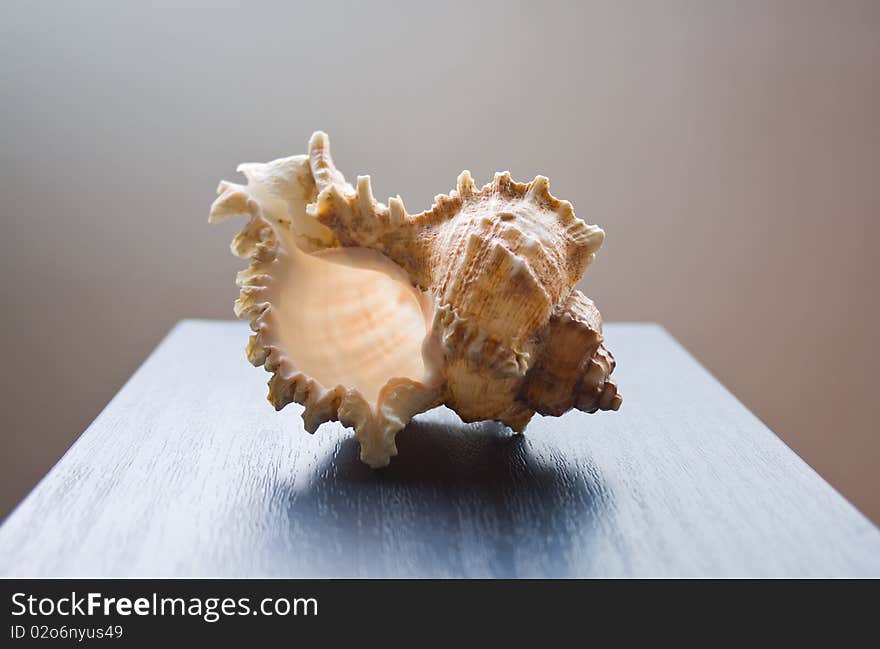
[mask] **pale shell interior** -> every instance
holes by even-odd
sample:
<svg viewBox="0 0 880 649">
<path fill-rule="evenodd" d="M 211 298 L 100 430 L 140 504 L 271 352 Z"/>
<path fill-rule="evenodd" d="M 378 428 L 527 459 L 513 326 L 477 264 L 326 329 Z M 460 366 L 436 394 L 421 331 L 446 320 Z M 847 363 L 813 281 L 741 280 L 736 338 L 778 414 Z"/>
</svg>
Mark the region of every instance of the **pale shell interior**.
<svg viewBox="0 0 880 649">
<path fill-rule="evenodd" d="M 433 317 L 433 304 L 411 285 L 398 266 L 376 251 L 337 248 L 306 255 L 290 244 L 286 258 L 276 273 L 271 301 L 274 306 L 271 316 L 281 347 L 299 370 L 329 390 L 337 385 L 356 390 L 375 408 L 382 388 L 394 377 L 426 382 L 432 379 L 421 350 Z"/>
</svg>

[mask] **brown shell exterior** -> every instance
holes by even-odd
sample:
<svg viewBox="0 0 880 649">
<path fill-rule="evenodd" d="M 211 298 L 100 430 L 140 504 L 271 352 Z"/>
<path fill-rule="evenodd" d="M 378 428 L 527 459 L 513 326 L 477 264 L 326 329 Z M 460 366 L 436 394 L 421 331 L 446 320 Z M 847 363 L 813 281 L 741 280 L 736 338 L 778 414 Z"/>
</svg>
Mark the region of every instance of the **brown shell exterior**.
<svg viewBox="0 0 880 649">
<path fill-rule="evenodd" d="M 368 180 L 360 178 L 356 192 L 346 195 L 332 186 L 319 193 L 313 215 L 336 235 L 341 245 L 378 249 L 404 269 L 414 283 L 436 297 L 436 312 L 433 329 L 445 355 L 446 389 L 443 402 L 465 421 L 497 419 L 521 431 L 534 413 L 560 414 L 575 406 L 590 411 L 619 408 L 621 400 L 608 376 L 614 368 L 613 358 L 602 345 L 601 318 L 593 303 L 573 288 L 605 239 L 603 231 L 576 218 L 570 204 L 550 195 L 548 180 L 540 175 L 530 183 L 515 183 L 507 172 L 497 174 L 492 182 L 477 190 L 468 172 L 464 172 L 450 195 L 439 195 L 430 210 L 409 217 L 397 198 L 387 207 L 373 199 Z"/>
</svg>

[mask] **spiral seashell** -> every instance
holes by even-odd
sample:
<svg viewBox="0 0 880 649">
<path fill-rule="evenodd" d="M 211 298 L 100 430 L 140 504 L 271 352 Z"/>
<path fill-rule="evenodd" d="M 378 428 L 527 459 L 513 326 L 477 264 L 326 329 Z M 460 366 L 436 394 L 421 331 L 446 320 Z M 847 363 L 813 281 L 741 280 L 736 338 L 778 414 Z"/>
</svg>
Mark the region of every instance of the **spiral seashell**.
<svg viewBox="0 0 880 649">
<path fill-rule="evenodd" d="M 397 452 L 394 437 L 414 415 L 444 403 L 467 422 L 494 418 L 521 432 L 535 413 L 557 416 L 574 407 L 588 412 L 619 409 L 622 399 L 610 377 L 615 359 L 602 343 L 601 317 L 593 302 L 574 287 L 604 241 L 604 231 L 575 217 L 571 204 L 551 196 L 547 178 L 539 176 L 529 183 L 516 183 L 507 172 L 496 174 L 492 182 L 478 189 L 466 170 L 448 195 L 438 195 L 429 210 L 410 216 L 398 195 L 385 206 L 373 197 L 369 176 L 360 176 L 353 187 L 334 166 L 326 134 L 317 131 L 309 142 L 309 154 L 238 167 L 247 177 L 247 185 L 222 182 L 209 216 L 212 223 L 240 214 L 249 220 L 231 246 L 233 254 L 250 259 L 250 266 L 237 276 L 241 292 L 234 309 L 237 316 L 249 320 L 254 333 L 247 346 L 248 360 L 272 373 L 268 398 L 277 410 L 292 402 L 303 404 L 305 428 L 312 433 L 324 422 L 337 420 L 354 429 L 361 444 L 361 459 L 372 467 L 384 467 Z"/>
</svg>

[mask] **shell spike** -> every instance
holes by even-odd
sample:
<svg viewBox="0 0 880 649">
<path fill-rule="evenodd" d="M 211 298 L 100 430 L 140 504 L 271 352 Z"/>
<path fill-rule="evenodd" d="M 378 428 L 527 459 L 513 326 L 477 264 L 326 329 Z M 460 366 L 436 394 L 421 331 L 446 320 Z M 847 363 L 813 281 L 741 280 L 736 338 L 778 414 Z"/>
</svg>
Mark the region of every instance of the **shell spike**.
<svg viewBox="0 0 880 649">
<path fill-rule="evenodd" d="M 558 201 L 557 213 L 566 221 L 574 219 L 575 217 L 573 208 L 570 202 L 566 200 Z M 546 198 L 550 199 L 551 197 L 548 190 L 546 194 Z"/>
<path fill-rule="evenodd" d="M 219 196 L 214 202 L 211 207 L 209 215 L 209 223 L 218 223 L 227 219 L 232 216 L 245 215 L 249 214 L 247 205 L 248 195 L 244 186 L 233 183 L 222 181 L 219 186 L 217 192 Z"/>
<path fill-rule="evenodd" d="M 571 239 L 574 244 L 585 249 L 586 253 L 596 253 L 602 247 L 605 237 L 605 233 L 603 229 L 595 225 L 589 225 L 578 219 L 569 229 Z"/>
<path fill-rule="evenodd" d="M 497 191 L 502 191 L 508 188 L 512 182 L 511 175 L 509 171 L 504 171 L 502 172 L 496 172 L 494 176 L 492 184 L 493 188 Z"/>
<path fill-rule="evenodd" d="M 345 183 L 344 178 L 335 166 L 331 156 L 329 139 L 326 133 L 317 130 L 309 140 L 309 159 L 310 167 L 315 184 L 319 192 L 332 185 Z"/>
<path fill-rule="evenodd" d="M 389 219 L 391 226 L 397 226 L 402 225 L 406 220 L 406 213 L 403 201 L 399 195 L 389 198 Z"/>
<path fill-rule="evenodd" d="M 549 180 L 546 176 L 538 175 L 529 185 L 529 189 L 527 195 L 532 199 L 536 198 L 546 200 L 550 198 L 549 187 Z"/>
<path fill-rule="evenodd" d="M 460 196 L 464 198 L 472 195 L 476 190 L 475 184 L 470 172 L 467 170 L 463 170 L 457 179 L 457 190 Z"/>
<path fill-rule="evenodd" d="M 368 214 L 374 212 L 374 199 L 369 175 L 363 175 L 357 177 L 357 197 L 361 213 L 364 214 Z"/>
<path fill-rule="evenodd" d="M 330 185 L 320 193 L 317 199 L 318 205 L 328 205 L 331 209 L 343 214 L 348 214 L 350 210 L 349 204 L 339 187 L 335 185 Z"/>
</svg>

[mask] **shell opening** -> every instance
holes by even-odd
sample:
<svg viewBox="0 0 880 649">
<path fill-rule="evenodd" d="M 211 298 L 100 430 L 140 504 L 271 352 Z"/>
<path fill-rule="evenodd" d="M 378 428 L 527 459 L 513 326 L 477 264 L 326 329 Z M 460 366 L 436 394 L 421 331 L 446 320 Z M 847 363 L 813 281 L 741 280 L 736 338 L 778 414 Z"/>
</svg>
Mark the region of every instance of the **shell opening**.
<svg viewBox="0 0 880 649">
<path fill-rule="evenodd" d="M 393 378 L 405 378 L 424 383 L 432 383 L 435 367 L 423 357 L 422 349 L 433 318 L 433 303 L 412 286 L 398 266 L 379 253 L 371 250 L 336 248 L 309 255 L 291 246 L 279 275 L 283 279 L 272 299 L 276 334 L 286 355 L 295 362 L 296 369 L 310 376 L 328 390 L 340 385 L 358 391 L 375 410 L 383 387 Z"/>
</svg>

